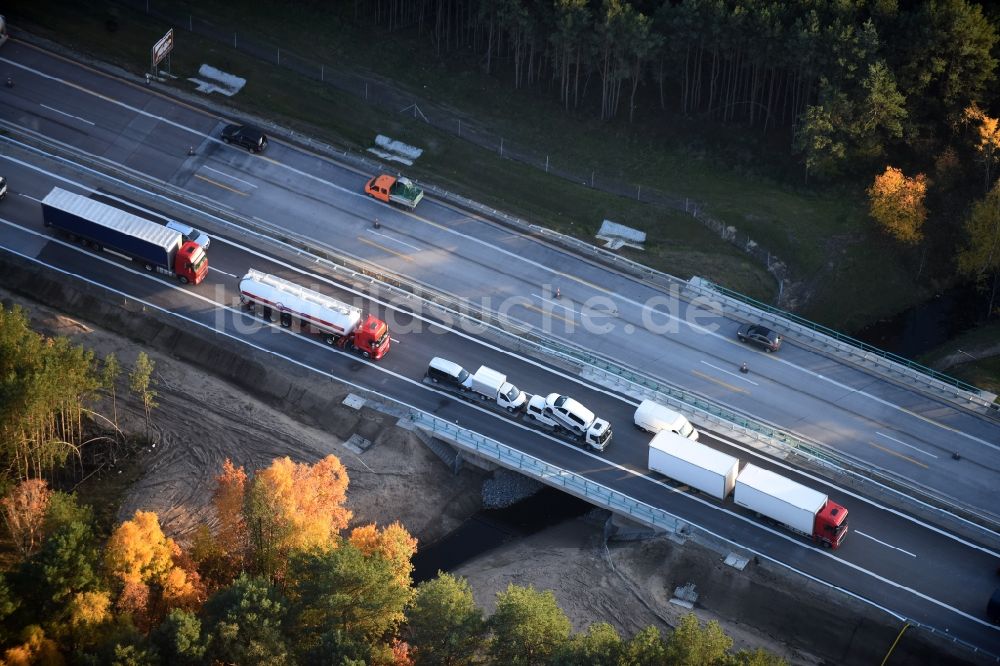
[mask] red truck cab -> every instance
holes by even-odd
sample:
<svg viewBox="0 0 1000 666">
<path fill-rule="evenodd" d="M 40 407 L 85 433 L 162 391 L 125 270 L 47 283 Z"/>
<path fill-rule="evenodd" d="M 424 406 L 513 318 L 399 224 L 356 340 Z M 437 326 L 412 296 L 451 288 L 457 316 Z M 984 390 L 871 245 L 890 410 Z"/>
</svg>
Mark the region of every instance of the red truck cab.
<svg viewBox="0 0 1000 666">
<path fill-rule="evenodd" d="M 201 246 L 192 241 L 184 241 L 174 258 L 174 272 L 182 283 L 190 283 L 196 285 L 202 282 L 206 276 L 208 271 L 207 255 Z"/>
<path fill-rule="evenodd" d="M 822 545 L 834 549 L 838 549 L 848 530 L 848 512 L 846 508 L 832 501 L 828 500 L 821 510 L 817 512 L 814 523 L 813 540 Z"/>
<path fill-rule="evenodd" d="M 388 352 L 391 342 L 387 324 L 371 314 L 358 326 L 353 335 L 353 346 L 365 356 L 376 360 L 381 358 Z"/>
</svg>

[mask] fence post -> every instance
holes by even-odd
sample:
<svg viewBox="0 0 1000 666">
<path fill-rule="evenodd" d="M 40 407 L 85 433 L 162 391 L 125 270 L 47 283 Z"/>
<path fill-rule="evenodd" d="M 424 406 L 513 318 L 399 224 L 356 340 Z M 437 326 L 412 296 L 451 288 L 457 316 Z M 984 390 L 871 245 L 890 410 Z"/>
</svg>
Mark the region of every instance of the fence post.
<svg viewBox="0 0 1000 666">
<path fill-rule="evenodd" d="M 321 81 L 325 81 L 325 65 L 321 63 Z"/>
<path fill-rule="evenodd" d="M 277 65 L 280 66 L 280 48 L 278 48 L 276 49 L 277 53 Z"/>
<path fill-rule="evenodd" d="M 189 31 L 193 33 L 193 15 L 189 15 Z M 148 0 L 147 2 L 147 12 L 148 10 Z"/>
<path fill-rule="evenodd" d="M 637 200 L 641 201 L 641 185 L 637 185 Z"/>
<path fill-rule="evenodd" d="M 500 143 L 500 147 L 499 151 L 501 159 L 503 156 L 503 139 L 501 136 Z"/>
<path fill-rule="evenodd" d="M 235 50 L 237 47 L 237 33 L 234 32 L 234 36 L 233 47 Z"/>
<path fill-rule="evenodd" d="M 549 169 L 549 157 L 550 156 L 546 155 L 545 168 L 545 172 L 548 173 Z"/>
<path fill-rule="evenodd" d="M 591 186 L 592 188 L 594 187 L 595 171 L 592 170 L 591 182 Z"/>
<path fill-rule="evenodd" d="M 459 118 L 458 121 L 458 136 L 461 137 L 461 118 Z"/>
</svg>

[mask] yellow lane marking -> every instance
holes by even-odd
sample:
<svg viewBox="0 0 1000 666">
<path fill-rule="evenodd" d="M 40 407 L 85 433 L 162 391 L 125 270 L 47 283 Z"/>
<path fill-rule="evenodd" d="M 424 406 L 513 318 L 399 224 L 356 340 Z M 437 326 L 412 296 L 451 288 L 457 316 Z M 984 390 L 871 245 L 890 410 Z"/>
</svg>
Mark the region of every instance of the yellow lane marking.
<svg viewBox="0 0 1000 666">
<path fill-rule="evenodd" d="M 541 314 L 544 316 L 549 316 L 557 318 L 562 320 L 567 323 L 575 325 L 578 323 L 575 320 L 567 318 L 550 311 L 546 311 L 531 304 L 525 303 L 524 302 L 523 306 L 528 309 L 532 310 Z"/>
<path fill-rule="evenodd" d="M 735 386 L 706 374 L 703 373 L 697 370 L 692 370 L 691 373 L 706 380 L 717 384 L 736 392 L 747 394 L 749 394 L 749 391 L 741 387 Z"/>
<path fill-rule="evenodd" d="M 242 196 L 248 196 L 248 194 L 239 190 L 209 178 L 203 176 L 199 174 L 194 174 L 196 178 L 200 179 L 213 185 L 218 187 L 229 191 Z"/>
<path fill-rule="evenodd" d="M 408 261 L 413 261 L 413 259 L 407 255 L 370 240 L 360 236 L 356 238 L 364 243 L 378 248 L 384 251 Z"/>
<path fill-rule="evenodd" d="M 872 446 L 882 451 L 895 456 L 919 466 L 927 470 L 929 466 L 910 457 L 879 445 L 874 442 L 870 441 L 868 443 Z"/>
</svg>

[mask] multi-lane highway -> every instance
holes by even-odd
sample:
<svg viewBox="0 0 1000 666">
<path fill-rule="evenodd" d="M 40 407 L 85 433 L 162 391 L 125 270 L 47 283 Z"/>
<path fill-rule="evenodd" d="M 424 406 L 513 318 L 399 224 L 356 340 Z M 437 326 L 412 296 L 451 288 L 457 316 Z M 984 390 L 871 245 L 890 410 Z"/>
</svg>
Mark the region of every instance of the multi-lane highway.
<svg viewBox="0 0 1000 666">
<path fill-rule="evenodd" d="M 19 44 L 9 42 L 0 53 L 4 67 L 15 72 L 17 88 L 5 90 L 0 119 L 205 197 L 247 219 L 290 230 L 481 304 L 567 339 L 878 464 L 989 511 L 998 479 L 1000 428 L 986 420 L 800 347 L 790 339 L 778 355 L 766 356 L 739 345 L 732 334 L 738 324 L 718 316 L 694 317 L 690 304 L 564 252 L 428 200 L 413 215 L 385 207 L 358 195 L 363 177 L 332 162 L 272 140 L 265 156 L 254 156 L 216 141 L 219 119 Z M 107 255 L 96 255 L 52 236 L 42 227 L 39 201 L 55 185 L 84 192 L 105 188 L 154 208 L 157 204 L 96 174 L 18 151 L 7 143 L 0 164 L 12 191 L 0 210 L 0 243 L 7 249 L 106 286 L 185 318 L 186 325 L 217 329 L 237 341 L 281 353 L 315 371 L 380 392 L 463 425 L 670 512 L 722 538 L 995 653 L 1000 653 L 1000 633 L 984 622 L 984 605 L 994 581 L 999 556 L 987 546 L 969 543 L 860 497 L 786 469 L 781 472 L 826 492 L 850 509 L 852 531 L 838 552 L 821 551 L 780 530 L 764 526 L 733 506 L 678 492 L 644 469 L 647 435 L 630 427 L 634 400 L 595 387 L 537 361 L 519 357 L 470 335 L 436 323 L 430 313 L 414 315 L 346 291 L 315 262 L 283 255 L 266 241 L 252 242 L 194 212 L 186 221 L 219 234 L 210 249 L 210 278 L 196 288 L 185 288 Z M 258 325 L 237 307 L 237 280 L 251 266 L 351 299 L 390 322 L 395 345 L 386 359 L 375 365 L 280 329 Z M 420 382 L 428 359 L 442 354 L 473 369 L 483 363 L 503 370 L 528 392 L 567 392 L 612 422 L 616 435 L 605 454 L 592 454 L 501 416 L 454 399 Z M 777 467 L 746 450 L 729 450 L 744 461 Z M 745 359 L 753 372 L 745 377 L 731 371 Z M 732 449 L 734 445 L 705 436 L 713 446 Z"/>
<path fill-rule="evenodd" d="M 403 212 L 361 196 L 361 185 L 366 175 L 273 139 L 263 157 L 226 147 L 218 139 L 222 121 L 199 110 L 12 41 L 0 55 L 0 62 L 16 79 L 15 89 L 5 89 L 0 117 L 76 148 L 177 186 L 246 216 L 296 233 L 468 301 L 503 313 L 645 372 L 815 440 L 955 500 L 1000 523 L 993 490 L 1000 485 L 1000 424 L 787 340 L 780 354 L 768 356 L 737 343 L 734 334 L 739 322 L 691 308 L 684 300 L 571 254 L 477 218 L 433 200 L 426 200 L 415 213 Z M 752 378 L 734 376 L 731 370 L 744 361 L 750 362 Z"/>
</svg>

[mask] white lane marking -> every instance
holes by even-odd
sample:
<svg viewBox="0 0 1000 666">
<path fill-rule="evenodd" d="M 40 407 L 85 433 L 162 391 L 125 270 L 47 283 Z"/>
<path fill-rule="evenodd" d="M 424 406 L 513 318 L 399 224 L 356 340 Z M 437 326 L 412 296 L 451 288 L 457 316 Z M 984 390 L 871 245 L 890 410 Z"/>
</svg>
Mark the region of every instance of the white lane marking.
<svg viewBox="0 0 1000 666">
<path fill-rule="evenodd" d="M 617 309 L 610 311 L 585 306 L 581 306 L 580 310 L 578 311 L 571 307 L 564 305 L 556 300 L 545 298 L 538 294 L 533 293 L 530 295 L 542 302 L 558 307 L 562 308 L 571 314 L 583 317 L 597 318 L 598 317 L 610 317 L 608 318 L 618 317 L 618 313 Z"/>
<path fill-rule="evenodd" d="M 759 386 L 758 383 L 751 380 L 739 373 L 735 373 L 717 366 L 708 362 L 704 360 L 701 360 L 701 364 L 702 363 L 720 372 L 722 372 L 731 376 L 742 380 L 755 386 Z"/>
<path fill-rule="evenodd" d="M 94 127 L 95 123 L 79 116 L 73 115 L 65 112 L 59 109 L 49 106 L 45 104 L 40 104 L 41 107 L 87 124 L 88 124 Z"/>
<path fill-rule="evenodd" d="M 225 172 L 211 167 L 203 164 L 202 169 L 211 171 L 229 179 L 238 182 L 254 189 L 258 188 L 257 185 L 243 179 L 237 177 Z"/>
<path fill-rule="evenodd" d="M 917 555 L 898 547 L 892 545 L 886 542 L 880 540 L 864 532 L 855 529 L 853 532 L 858 535 L 862 536 L 888 548 L 893 549 L 912 557 L 916 559 Z"/>
<path fill-rule="evenodd" d="M 366 230 L 372 234 L 380 236 L 388 240 L 410 248 L 416 251 L 421 251 L 423 248 L 413 245 L 383 233 L 371 229 Z"/>
<path fill-rule="evenodd" d="M 227 272 L 220 269 L 209 266 L 210 270 L 211 270 L 218 273 L 238 279 L 240 276 L 230 273 Z"/>
<path fill-rule="evenodd" d="M 929 452 L 912 445 L 890 436 L 881 432 L 876 431 L 875 434 L 884 438 L 892 441 L 915 450 L 923 454 L 936 459 L 940 457 Z"/>
<path fill-rule="evenodd" d="M 992 625 L 983 620 L 846 560 L 836 557 L 832 553 L 817 549 L 797 538 L 696 496 L 684 493 L 687 498 L 768 532 L 818 556 L 827 557 L 889 586 L 909 593 L 942 608 L 987 627 Z M 370 392 L 371 390 L 342 377 L 315 368 L 301 361 L 260 346 L 247 340 L 131 295 L 125 292 L 5 247 L 8 252 L 66 275 L 72 276 L 197 326 L 208 329 L 266 353 L 360 390 Z M 508 424 L 539 435 L 624 472 L 655 484 L 671 492 L 682 493 L 680 489 L 671 487 L 664 482 L 626 468 L 587 451 L 471 403 L 464 403 L 469 407 L 504 421 Z M 775 563 L 819 583 L 842 591 L 866 603 L 894 615 L 898 615 L 893 611 L 853 592 L 827 582 L 764 553 L 755 550 L 685 519 L 687 523 L 714 537 Z M 163 280 L 86 251 L 76 246 L 15 224 L 0 217 L 0 222 L 96 258 L 120 269 L 163 284 Z M 223 305 L 190 290 L 166 283 L 169 288 L 246 318 L 250 316 L 242 310 Z M 453 398 L 452 394 L 433 389 L 424 384 L 384 368 L 373 362 L 356 359 L 375 369 L 398 379 Z M 285 334 L 294 335 L 302 341 L 345 355 L 355 356 L 344 350 L 331 349 L 322 342 L 312 340 L 271 323 L 274 329 Z M 395 401 L 417 411 L 423 410 L 400 400 Z M 666 515 L 680 520 L 680 518 L 662 509 L 656 508 Z M 545 462 L 526 454 L 519 452 L 540 462 Z"/>
<path fill-rule="evenodd" d="M 583 313 L 582 312 L 578 312 L 573 308 L 562 304 L 556 301 L 550 299 L 544 298 L 538 294 L 532 293 L 531 296 L 538 299 L 538 300 L 566 310 L 569 314 L 575 315 L 580 314 L 582 317 Z"/>
</svg>

